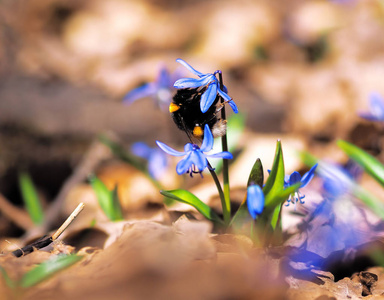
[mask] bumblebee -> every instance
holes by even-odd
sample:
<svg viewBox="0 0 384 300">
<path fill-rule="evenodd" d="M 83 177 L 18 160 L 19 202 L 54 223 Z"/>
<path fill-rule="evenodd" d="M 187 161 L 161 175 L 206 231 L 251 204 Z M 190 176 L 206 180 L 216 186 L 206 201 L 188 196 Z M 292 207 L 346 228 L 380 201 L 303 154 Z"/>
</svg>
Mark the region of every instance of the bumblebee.
<svg viewBox="0 0 384 300">
<path fill-rule="evenodd" d="M 207 123 L 214 137 L 218 137 L 223 136 L 226 132 L 226 120 L 221 119 L 218 115 L 223 105 L 219 102 L 220 97 L 217 95 L 211 107 L 204 113 L 201 112 L 200 105 L 201 96 L 205 91 L 207 87 L 199 88 L 192 88 L 178 89 L 169 107 L 169 110 L 174 121 L 178 128 L 186 133 L 190 138 L 193 137 L 199 140 L 203 139 L 205 123 L 206 125 Z"/>
</svg>

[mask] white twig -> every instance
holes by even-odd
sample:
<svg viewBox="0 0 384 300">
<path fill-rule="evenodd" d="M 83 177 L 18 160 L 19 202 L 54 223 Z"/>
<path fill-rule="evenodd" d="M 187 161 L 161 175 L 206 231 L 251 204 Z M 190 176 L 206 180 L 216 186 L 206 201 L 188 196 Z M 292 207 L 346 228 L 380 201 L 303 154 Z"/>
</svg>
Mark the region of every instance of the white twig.
<svg viewBox="0 0 384 300">
<path fill-rule="evenodd" d="M 52 236 L 52 240 L 55 241 L 66 229 L 73 221 L 83 209 L 85 205 L 82 203 L 81 202 L 66 220 L 60 227 Z"/>
</svg>

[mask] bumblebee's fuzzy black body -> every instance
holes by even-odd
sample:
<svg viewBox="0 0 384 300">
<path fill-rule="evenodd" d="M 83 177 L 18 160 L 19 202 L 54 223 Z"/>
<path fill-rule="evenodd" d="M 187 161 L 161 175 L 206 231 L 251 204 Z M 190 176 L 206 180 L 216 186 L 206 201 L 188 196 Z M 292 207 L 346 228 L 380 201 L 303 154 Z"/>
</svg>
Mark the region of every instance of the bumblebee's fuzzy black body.
<svg viewBox="0 0 384 300">
<path fill-rule="evenodd" d="M 218 116 L 220 109 L 219 96 L 217 96 L 210 108 L 204 113 L 201 112 L 200 105 L 201 96 L 205 89 L 197 88 L 188 88 L 184 89 L 179 89 L 173 98 L 173 100 L 170 106 L 170 111 L 173 119 L 178 128 L 186 132 L 190 136 L 194 136 L 195 138 L 202 139 L 205 124 L 207 123 L 212 133 L 215 137 L 224 135 L 226 130 L 226 122 L 219 118 Z"/>
</svg>

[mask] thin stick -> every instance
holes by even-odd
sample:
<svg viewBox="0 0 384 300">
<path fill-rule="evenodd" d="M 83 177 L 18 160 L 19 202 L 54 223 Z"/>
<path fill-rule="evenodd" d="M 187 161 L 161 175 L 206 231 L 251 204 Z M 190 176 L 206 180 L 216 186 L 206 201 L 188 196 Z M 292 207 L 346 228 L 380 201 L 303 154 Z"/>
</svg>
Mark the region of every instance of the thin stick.
<svg viewBox="0 0 384 300">
<path fill-rule="evenodd" d="M 52 236 L 52 240 L 55 241 L 66 229 L 73 221 L 83 209 L 84 207 L 84 203 L 80 203 L 72 213 L 61 226 Z"/>
<path fill-rule="evenodd" d="M 73 221 L 83 209 L 85 204 L 81 203 L 80 203 L 67 219 L 61 226 L 51 237 L 46 235 L 41 238 L 35 242 L 24 247 L 16 250 L 11 253 L 15 256 L 18 257 L 31 253 L 37 249 L 40 249 L 45 247 L 49 245 L 59 237 Z"/>
</svg>

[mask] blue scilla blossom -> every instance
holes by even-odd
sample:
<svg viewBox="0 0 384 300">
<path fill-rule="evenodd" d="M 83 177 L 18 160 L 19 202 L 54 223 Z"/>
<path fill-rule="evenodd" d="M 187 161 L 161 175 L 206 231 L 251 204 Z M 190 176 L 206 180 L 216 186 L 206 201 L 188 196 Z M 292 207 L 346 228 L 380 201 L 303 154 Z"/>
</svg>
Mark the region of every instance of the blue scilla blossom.
<svg viewBox="0 0 384 300">
<path fill-rule="evenodd" d="M 384 121 L 384 99 L 380 94 L 376 93 L 371 93 L 369 98 L 370 102 L 369 112 L 360 112 L 359 115 L 363 118 L 372 121 Z"/>
<path fill-rule="evenodd" d="M 176 79 L 179 75 L 179 72 L 170 73 L 166 67 L 162 67 L 155 81 L 147 83 L 127 93 L 123 99 L 124 104 L 131 104 L 137 100 L 143 98 L 148 97 L 152 97 L 157 104 L 162 109 L 167 110 L 170 102 L 171 102 L 174 89 L 173 84 Z"/>
<path fill-rule="evenodd" d="M 148 172 L 154 179 L 159 180 L 168 167 L 168 159 L 164 152 L 157 148 L 152 148 L 143 142 L 137 142 L 132 145 L 131 150 L 134 155 L 138 156 L 147 160 L 148 162 Z"/>
<path fill-rule="evenodd" d="M 204 130 L 204 136 L 201 147 L 195 144 L 187 143 L 184 147 L 184 152 L 180 152 L 173 149 L 162 142 L 156 141 L 157 145 L 165 152 L 171 155 L 176 156 L 186 156 L 176 165 L 176 172 L 180 175 L 186 173 L 190 173 L 191 177 L 193 173 L 201 173 L 208 165 L 207 157 L 221 158 L 228 159 L 232 159 L 233 157 L 231 153 L 225 151 L 213 154 L 206 154 L 205 152 L 211 151 L 213 147 L 213 136 L 210 130 L 208 125 L 206 123 Z"/>
<path fill-rule="evenodd" d="M 373 226 L 363 209 L 354 203 L 351 197 L 341 197 L 331 200 L 326 198 L 315 206 L 308 208 L 309 212 L 307 216 L 299 226 L 301 234 L 300 239 L 296 238 L 286 242 L 285 246 L 294 246 L 298 251 L 291 257 L 293 261 L 304 263 L 308 266 L 329 267 L 329 263 L 335 262 L 335 257 L 338 257 L 338 261 L 354 259 L 351 255 L 351 250 L 362 245 L 366 245 L 370 242 L 377 238 L 377 231 L 373 230 Z M 331 259 L 313 259 L 317 256 Z"/>
<path fill-rule="evenodd" d="M 228 102 L 234 112 L 238 114 L 238 110 L 236 105 L 232 99 L 227 93 L 227 89 L 224 85 L 223 90 L 220 87 L 220 83 L 216 77 L 216 74 L 222 71 L 216 71 L 213 73 L 209 73 L 205 74 L 200 72 L 196 70 L 186 62 L 181 59 L 177 59 L 176 61 L 181 64 L 191 72 L 199 77 L 198 79 L 192 78 L 183 78 L 178 80 L 174 83 L 174 87 L 179 89 L 190 88 L 196 88 L 208 86 L 204 92 L 201 97 L 200 104 L 200 108 L 203 113 L 207 112 L 207 111 L 215 100 L 218 93 L 226 102 Z"/>
<path fill-rule="evenodd" d="M 262 190 L 260 186 L 255 184 L 253 185 L 249 185 L 247 189 L 247 200 L 246 198 L 248 210 L 252 218 L 256 220 L 257 216 L 261 214 L 264 208 L 264 206 L 265 198 Z"/>
<path fill-rule="evenodd" d="M 318 172 L 323 181 L 323 188 L 324 196 L 330 199 L 335 199 L 343 195 L 352 191 L 356 185 L 356 180 L 357 182 L 360 178 L 363 172 L 362 168 L 355 163 L 351 161 L 344 166 L 337 164 L 325 162 L 320 162 Z"/>
<path fill-rule="evenodd" d="M 315 164 L 311 169 L 302 176 L 296 171 L 295 171 L 290 175 L 286 175 L 284 181 L 284 188 L 294 185 L 298 183 L 301 183 L 300 189 L 306 186 L 311 181 L 314 176 L 315 169 L 316 169 L 318 164 Z M 294 203 L 296 205 L 297 202 L 304 204 L 303 198 L 305 198 L 305 195 L 301 194 L 299 190 L 299 188 L 295 193 L 291 194 L 288 200 L 286 205 L 289 206 L 290 203 Z"/>
<path fill-rule="evenodd" d="M 368 243 L 378 236 L 374 230 L 370 219 L 366 217 L 366 213 L 360 206 L 355 204 L 354 197 L 351 197 L 355 190 L 360 188 L 355 181 L 359 179 L 362 174 L 362 169 L 356 166 L 356 163 L 350 161 L 343 165 L 324 161 L 320 161 L 316 170 L 317 175 L 323 180 L 323 200 L 315 206 L 309 208 L 310 213 L 301 225 L 302 232 L 306 232 L 307 239 L 296 239 L 291 245 L 311 252 L 326 258 L 337 250 L 341 254 L 343 250 L 346 259 L 350 254 L 349 249 L 355 249 L 357 246 Z M 300 261 L 305 261 L 302 256 L 300 256 Z M 294 244 L 297 242 L 301 244 Z"/>
</svg>

